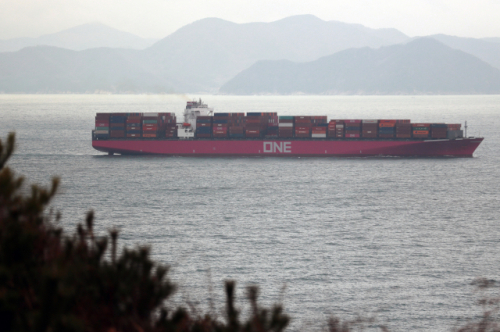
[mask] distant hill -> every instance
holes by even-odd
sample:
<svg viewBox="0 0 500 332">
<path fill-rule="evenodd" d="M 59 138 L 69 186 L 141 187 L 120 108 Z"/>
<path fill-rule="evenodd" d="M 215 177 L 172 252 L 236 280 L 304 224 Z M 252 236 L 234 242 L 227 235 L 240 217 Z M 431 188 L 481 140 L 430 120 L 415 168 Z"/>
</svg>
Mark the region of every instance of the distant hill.
<svg viewBox="0 0 500 332">
<path fill-rule="evenodd" d="M 130 93 L 143 92 L 173 92 L 171 83 L 167 80 L 158 76 L 153 72 L 144 69 L 138 59 L 139 51 L 116 49 L 98 48 L 81 51 L 73 51 L 60 48 L 45 46 L 29 47 L 17 52 L 0 53 L 0 92 L 9 93 L 21 92 L 26 93 L 64 93 L 68 92 L 85 93 L 91 93 L 105 91 L 116 93 L 126 92 Z"/>
<path fill-rule="evenodd" d="M 221 85 L 259 60 L 271 60 L 286 59 L 294 61 L 311 61 L 323 56 L 354 47 L 378 47 L 403 42 L 410 38 L 395 29 L 372 29 L 356 24 L 350 24 L 333 21 L 324 21 L 312 15 L 299 15 L 268 23 L 256 23 L 238 24 L 215 18 L 202 19 L 184 27 L 158 42 L 145 51 L 147 62 L 158 66 L 156 70 L 166 76 L 178 78 L 181 83 L 178 89 L 184 91 L 205 91 L 216 92 Z"/>
<path fill-rule="evenodd" d="M 241 73 L 221 87 L 220 92 L 230 94 L 294 94 L 298 93 L 315 94 L 477 94 L 500 93 L 500 70 L 495 68 L 471 55 L 451 48 L 431 38 L 421 38 L 404 45 L 383 47 L 377 50 L 367 48 L 351 49 L 307 63 L 296 63 L 289 61 L 260 61 Z"/>
<path fill-rule="evenodd" d="M 0 93 L 54 93 L 107 91 L 117 93 L 169 92 L 218 93 L 221 86 L 221 91 L 228 93 L 269 93 L 274 89 L 269 82 L 276 82 L 277 93 L 317 93 L 388 93 L 449 93 L 453 81 L 465 83 L 457 79 L 458 73 L 468 69 L 473 81 L 475 74 L 471 68 L 482 70 L 484 65 L 478 58 L 500 69 L 500 45 L 495 38 L 475 39 L 436 35 L 431 37 L 453 48 L 474 55 L 460 60 L 462 67 L 456 72 L 447 69 L 463 52 L 456 53 L 439 43 L 422 51 L 412 39 L 395 29 L 371 29 L 361 25 L 322 20 L 312 15 L 291 16 L 275 22 L 238 24 L 215 18 L 203 19 L 185 26 L 149 47 L 145 48 L 150 41 L 98 24 L 87 24 L 57 33 L 30 40 L 33 45 L 45 44 L 53 46 L 32 46 L 11 52 L 0 52 Z M 294 78 L 288 83 L 280 82 L 280 76 L 270 76 L 257 90 L 249 85 L 272 72 L 283 75 L 291 69 L 303 76 L 301 67 L 313 70 L 314 64 L 323 62 L 336 70 L 333 74 L 343 76 L 344 84 L 333 85 L 325 92 L 319 87 L 328 80 L 321 77 L 323 68 L 318 67 L 318 77 L 311 74 L 311 81 L 304 86 L 297 86 Z M 416 81 L 417 77 L 403 76 L 410 69 L 416 67 L 422 81 L 412 90 L 406 86 L 410 79 Z M 438 83 L 423 77 L 433 71 L 442 76 Z M 464 85 L 462 90 L 455 86 L 453 91 L 469 91 L 464 93 L 476 93 L 473 87 Z M 369 86 L 367 82 L 380 82 L 381 76 L 387 79 L 386 85 Z M 401 85 L 391 87 L 389 79 L 401 79 Z M 243 92 L 228 92 L 234 82 Z M 481 70 L 478 75 L 494 86 L 495 80 L 489 80 Z M 250 82 L 238 81 L 241 76 L 250 75 Z M 409 45 L 396 47 L 385 47 L 404 43 Z M 487 87 L 477 85 L 478 91 L 483 91 Z M 406 55 L 396 56 L 404 51 Z"/>
<path fill-rule="evenodd" d="M 439 34 L 435 35 L 427 36 L 435 39 L 452 48 L 460 50 L 473 55 L 482 60 L 499 69 L 500 69 L 500 38 L 487 38 L 483 39 L 467 38 Z"/>
<path fill-rule="evenodd" d="M 64 48 L 71 50 L 83 50 L 93 48 L 105 47 L 114 48 L 143 49 L 147 48 L 157 41 L 156 39 L 146 39 L 127 32 L 125 32 L 112 28 L 100 23 L 90 23 L 71 28 L 60 32 L 44 35 L 37 38 L 18 38 L 6 40 L 0 40 L 0 52 L 12 52 L 20 50 L 25 47 L 43 45 Z"/>
<path fill-rule="evenodd" d="M 488 38 L 482 38 L 482 40 L 490 42 L 500 43 L 500 38 L 496 37 L 490 37 Z"/>
<path fill-rule="evenodd" d="M 117 92 L 145 92 L 153 86 L 158 90 L 185 92 L 217 92 L 221 85 L 260 59 L 290 59 L 296 61 L 311 61 L 347 48 L 364 46 L 375 47 L 397 43 L 408 40 L 407 36 L 394 29 L 371 29 L 360 25 L 337 22 L 327 22 L 310 15 L 291 17 L 271 23 L 258 23 L 238 24 L 214 18 L 200 20 L 182 28 L 143 51 L 119 50 L 104 48 L 97 51 L 67 52 L 59 48 L 31 47 L 8 55 L 0 52 L 0 91 L 9 92 L 76 92 L 102 90 Z M 60 34 L 68 36 L 81 30 L 86 31 L 92 30 L 90 25 L 75 29 Z M 78 41 L 80 45 L 84 45 L 85 34 L 80 34 L 68 39 Z M 51 61 L 51 57 L 66 60 L 59 62 Z M 93 82 L 90 73 L 94 73 L 98 79 Z M 122 90 L 122 86 L 133 87 L 133 89 Z M 86 70 L 74 68 L 75 64 Z M 124 85 L 118 82 L 129 82 Z M 71 48 L 69 44 L 64 48 Z"/>
</svg>

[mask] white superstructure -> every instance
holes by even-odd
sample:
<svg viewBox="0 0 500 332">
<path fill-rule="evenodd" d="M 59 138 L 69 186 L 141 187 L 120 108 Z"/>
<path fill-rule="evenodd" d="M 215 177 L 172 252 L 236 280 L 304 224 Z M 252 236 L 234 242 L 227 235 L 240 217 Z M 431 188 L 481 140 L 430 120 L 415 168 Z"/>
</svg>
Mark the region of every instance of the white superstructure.
<svg viewBox="0 0 500 332">
<path fill-rule="evenodd" d="M 199 101 L 188 101 L 186 107 L 184 111 L 184 122 L 177 125 L 178 129 L 178 138 L 194 138 L 194 135 L 196 127 L 196 118 L 199 116 L 209 116 L 213 114 L 213 108 L 210 108 L 199 99 Z"/>
</svg>

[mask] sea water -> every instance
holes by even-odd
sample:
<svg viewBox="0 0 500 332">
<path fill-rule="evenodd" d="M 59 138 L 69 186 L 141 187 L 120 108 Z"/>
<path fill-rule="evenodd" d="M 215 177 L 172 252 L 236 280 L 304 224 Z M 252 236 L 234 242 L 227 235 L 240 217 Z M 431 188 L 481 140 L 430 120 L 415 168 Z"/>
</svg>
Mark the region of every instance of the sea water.
<svg viewBox="0 0 500 332">
<path fill-rule="evenodd" d="M 266 306 L 281 301 L 292 320 L 289 330 L 321 330 L 331 315 L 347 319 L 357 316 L 374 317 L 393 331 L 446 331 L 477 315 L 473 280 L 478 277 L 500 280 L 500 228 L 499 224 L 500 178 L 500 96 L 201 96 L 217 112 L 277 112 L 281 115 L 326 115 L 330 118 L 372 119 L 389 118 L 410 119 L 414 122 L 468 123 L 468 135 L 486 137 L 472 158 L 457 159 L 435 158 L 204 158 L 144 156 L 107 156 L 90 147 L 95 112 L 175 112 L 180 122 L 186 100 L 200 96 L 170 95 L 0 95 L 0 135 L 3 140 L 10 131 L 16 131 L 17 149 L 8 165 L 31 182 L 48 185 L 52 176 L 62 177 L 62 187 L 52 206 L 62 211 L 62 224 L 69 233 L 84 220 L 86 211 L 93 209 L 96 214 L 96 228 L 102 234 L 112 227 L 119 227 L 121 243 L 126 246 L 150 245 L 154 260 L 171 266 L 170 277 L 180 288 L 167 305 L 191 304 L 203 311 L 208 311 L 212 300 L 220 317 L 224 307 L 223 281 L 229 279 L 238 281 L 238 307 L 246 311 L 245 286 L 259 285 L 261 302 Z"/>
</svg>

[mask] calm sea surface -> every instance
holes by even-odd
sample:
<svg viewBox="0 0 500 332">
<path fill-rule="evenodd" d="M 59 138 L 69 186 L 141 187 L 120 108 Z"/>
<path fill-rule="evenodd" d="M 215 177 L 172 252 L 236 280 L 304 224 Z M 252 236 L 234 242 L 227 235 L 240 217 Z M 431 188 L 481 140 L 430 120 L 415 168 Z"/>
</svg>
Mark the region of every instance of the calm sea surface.
<svg viewBox="0 0 500 332">
<path fill-rule="evenodd" d="M 277 112 L 281 115 L 327 115 L 331 118 L 409 118 L 416 122 L 469 122 L 469 135 L 486 137 L 472 159 L 412 159 L 390 158 L 341 159 L 297 158 L 194 158 L 106 156 L 90 147 L 95 112 L 176 112 L 179 121 L 187 98 L 199 96 L 145 95 L 0 95 L 0 135 L 3 140 L 9 131 L 17 132 L 17 152 L 9 165 L 32 182 L 47 184 L 53 175 L 62 177 L 62 189 L 53 205 L 63 212 L 63 224 L 71 231 L 89 209 L 95 209 L 98 229 L 103 232 L 115 225 L 121 229 L 121 239 L 126 246 L 151 245 L 154 258 L 172 266 L 170 277 L 179 285 L 175 303 L 190 301 L 205 311 L 211 296 L 219 309 L 223 307 L 223 280 L 237 279 L 240 308 L 245 309 L 244 287 L 254 284 L 260 285 L 262 303 L 269 304 L 283 299 L 286 310 L 293 318 L 290 330 L 302 330 L 310 324 L 318 331 L 331 315 L 348 318 L 358 314 L 375 317 L 394 331 L 447 331 L 477 313 L 473 304 L 475 297 L 471 283 L 477 276 L 500 280 L 500 228 L 499 224 L 500 182 L 500 96 L 325 96 L 259 97 L 203 96 L 203 100 L 217 112 Z"/>
</svg>

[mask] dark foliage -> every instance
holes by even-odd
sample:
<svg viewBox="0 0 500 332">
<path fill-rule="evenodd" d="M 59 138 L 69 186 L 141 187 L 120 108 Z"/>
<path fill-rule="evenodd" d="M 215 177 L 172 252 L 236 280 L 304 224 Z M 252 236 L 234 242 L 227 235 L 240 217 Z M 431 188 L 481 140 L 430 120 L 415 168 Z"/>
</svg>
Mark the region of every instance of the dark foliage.
<svg viewBox="0 0 500 332">
<path fill-rule="evenodd" d="M 168 267 L 150 260 L 150 248 L 125 249 L 117 256 L 118 231 L 112 229 L 107 236 L 96 236 L 93 230 L 94 217 L 92 211 L 87 214 L 85 225 L 79 224 L 75 233 L 68 236 L 56 225 L 61 215 L 46 211 L 57 190 L 60 179 L 54 178 L 49 189 L 33 185 L 29 194 L 23 193 L 23 178 L 16 176 L 12 170 L 5 166 L 14 149 L 14 134 L 10 134 L 5 145 L 0 141 L 0 325 L 3 331 L 246 331 L 283 331 L 290 320 L 284 313 L 278 304 L 269 310 L 260 308 L 257 303 L 257 288 L 249 288 L 249 298 L 253 311 L 246 322 L 240 322 L 239 312 L 235 307 L 235 282 L 226 282 L 227 306 L 226 323 L 208 315 L 199 318 L 181 307 L 169 312 L 163 304 L 176 289 L 167 277 Z"/>
</svg>

